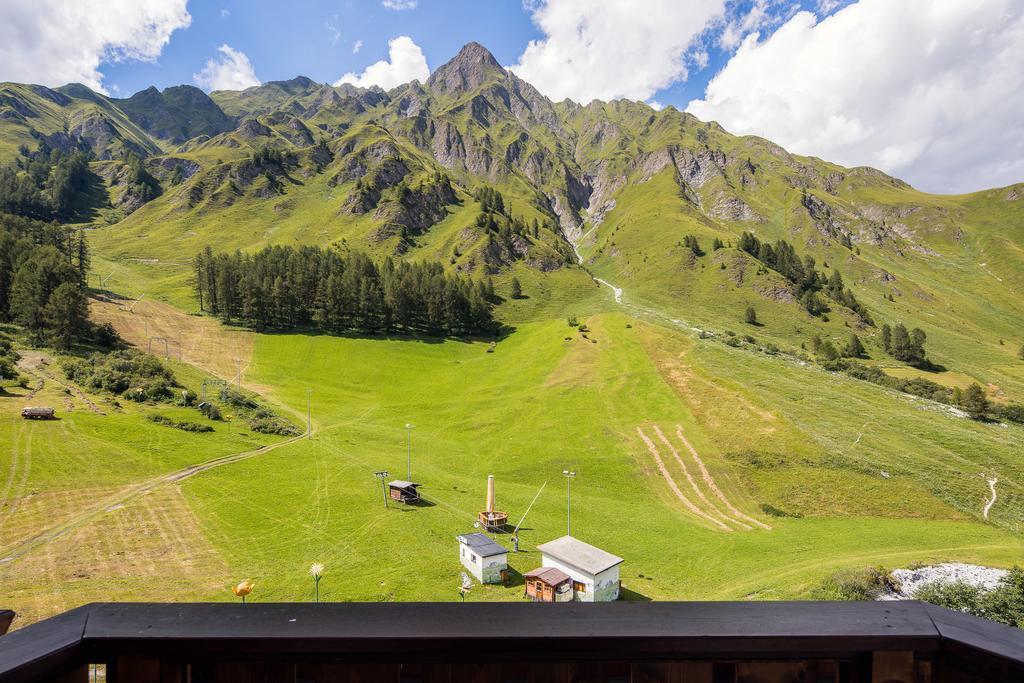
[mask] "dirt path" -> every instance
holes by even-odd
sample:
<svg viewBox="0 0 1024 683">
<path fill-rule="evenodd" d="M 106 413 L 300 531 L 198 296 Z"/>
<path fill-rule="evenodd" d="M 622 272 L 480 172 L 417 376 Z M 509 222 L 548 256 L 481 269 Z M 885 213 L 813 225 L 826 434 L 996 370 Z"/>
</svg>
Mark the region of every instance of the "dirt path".
<svg viewBox="0 0 1024 683">
<path fill-rule="evenodd" d="M 991 492 L 991 498 L 984 507 L 983 514 L 984 518 L 988 519 L 990 510 L 997 500 L 997 495 L 995 485 L 998 480 L 996 477 L 986 479 Z"/>
<path fill-rule="evenodd" d="M 661 474 L 670 488 L 689 511 L 699 517 L 710 522 L 722 530 L 727 531 L 733 530 L 720 520 L 710 516 L 699 508 L 684 494 L 667 469 L 653 441 L 642 430 L 638 425 L 637 430 L 640 437 L 652 455 Z"/>
<path fill-rule="evenodd" d="M 707 485 L 732 514 L 742 519 L 767 530 L 771 530 L 771 526 L 760 521 L 745 514 L 739 510 L 728 500 L 720 489 L 697 452 L 684 435 L 681 425 L 677 425 L 676 435 L 689 451 L 700 469 L 703 479 Z"/>
<path fill-rule="evenodd" d="M 750 526 L 723 513 L 708 499 L 691 474 L 689 469 L 677 450 L 668 440 L 658 426 L 654 425 L 653 429 L 658 438 L 671 453 L 675 459 L 687 480 L 691 488 L 700 500 L 704 502 L 704 507 L 708 514 L 720 519 L 725 522 L 734 524 L 746 530 L 751 530 Z"/>
</svg>

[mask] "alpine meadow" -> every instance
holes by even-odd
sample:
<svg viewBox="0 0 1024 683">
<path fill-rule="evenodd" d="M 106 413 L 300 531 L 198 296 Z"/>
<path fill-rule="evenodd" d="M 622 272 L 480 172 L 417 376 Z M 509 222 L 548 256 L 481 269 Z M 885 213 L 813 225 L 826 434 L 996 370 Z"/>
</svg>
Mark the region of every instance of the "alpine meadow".
<svg viewBox="0 0 1024 683">
<path fill-rule="evenodd" d="M 928 194 L 875 168 L 840 166 L 681 112 L 626 99 L 580 103 L 550 98 L 471 42 L 426 78 L 391 87 L 322 84 L 304 77 L 209 93 L 187 84 L 115 98 L 81 85 L 0 84 L 0 597 L 22 626 L 92 601 L 234 601 L 231 587 L 248 578 L 247 601 L 522 601 L 525 572 L 543 564 L 539 545 L 568 533 L 621 558 L 621 600 L 849 599 L 895 569 L 955 562 L 1009 570 L 1024 556 L 1024 183 L 960 195 Z M 482 531 L 508 550 L 511 573 L 498 583 L 462 585 L 457 535 Z M 480 523 L 490 474 L 508 527 L 495 531 Z"/>
</svg>

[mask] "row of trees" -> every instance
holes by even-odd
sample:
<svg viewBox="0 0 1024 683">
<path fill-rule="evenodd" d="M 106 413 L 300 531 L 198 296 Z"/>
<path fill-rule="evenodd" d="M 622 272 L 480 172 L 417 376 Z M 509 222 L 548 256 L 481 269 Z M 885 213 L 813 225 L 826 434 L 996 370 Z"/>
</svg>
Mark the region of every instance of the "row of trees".
<svg viewBox="0 0 1024 683">
<path fill-rule="evenodd" d="M 89 265 L 88 249 L 83 235 L 57 225 L 0 213 L 0 319 L 22 325 L 36 343 L 50 342 L 69 349 L 75 339 L 93 334 L 89 321 L 85 289 L 85 280 Z"/>
<path fill-rule="evenodd" d="M 846 287 L 839 271 L 835 269 L 830 277 L 826 277 L 824 273 L 817 271 L 814 258 L 809 255 L 799 256 L 794 247 L 784 240 L 779 240 L 773 245 L 766 241 L 762 242 L 754 234 L 744 231 L 739 239 L 738 248 L 752 256 L 769 268 L 775 270 L 788 280 L 795 288 L 799 301 L 811 315 L 818 316 L 828 311 L 828 306 L 817 294 L 823 291 L 829 298 L 853 311 L 867 325 L 875 325 L 867 310 L 856 298 L 850 289 Z"/>
<path fill-rule="evenodd" d="M 90 154 L 86 151 L 77 149 L 67 152 L 50 148 L 41 142 L 36 152 L 30 152 L 26 146 L 21 146 L 20 155 L 13 164 L 0 168 L 0 212 L 41 220 L 70 220 L 80 202 L 80 196 L 88 192 L 95 177 L 89 168 Z"/>
<path fill-rule="evenodd" d="M 201 308 L 227 321 L 239 321 L 261 329 L 287 329 L 313 327 L 329 333 L 373 333 L 392 332 L 457 336 L 494 334 L 499 327 L 492 316 L 493 285 L 488 281 L 476 281 L 447 274 L 439 263 L 411 263 L 387 259 L 379 267 L 364 252 L 343 252 L 313 246 L 297 247 L 267 247 L 255 254 L 213 253 L 209 247 L 194 259 L 194 288 Z"/>
</svg>

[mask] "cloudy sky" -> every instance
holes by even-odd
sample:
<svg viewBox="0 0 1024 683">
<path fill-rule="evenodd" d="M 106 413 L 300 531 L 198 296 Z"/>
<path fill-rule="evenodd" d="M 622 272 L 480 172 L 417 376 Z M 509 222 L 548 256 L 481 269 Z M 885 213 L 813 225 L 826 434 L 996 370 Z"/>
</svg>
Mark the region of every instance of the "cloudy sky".
<svg viewBox="0 0 1024 683">
<path fill-rule="evenodd" d="M 147 87 L 192 83 L 207 90 L 235 89 L 301 74 L 322 82 L 390 87 L 427 76 L 471 39 L 483 43 L 506 65 L 550 97 L 580 100 L 628 98 L 690 111 L 701 119 L 717 121 L 732 132 L 762 135 L 794 151 L 850 165 L 873 165 L 933 192 L 961 192 L 1024 181 L 1024 3 L 1020 0 L 541 0 L 123 0 L 0 0 L 0 80 L 58 85 L 77 81 L 117 98 Z"/>
</svg>

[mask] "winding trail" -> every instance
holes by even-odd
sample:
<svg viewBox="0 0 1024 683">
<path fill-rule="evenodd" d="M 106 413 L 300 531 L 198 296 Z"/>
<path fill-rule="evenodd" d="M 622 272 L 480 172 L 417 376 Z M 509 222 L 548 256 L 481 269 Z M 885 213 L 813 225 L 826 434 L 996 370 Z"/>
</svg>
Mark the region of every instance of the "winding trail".
<svg viewBox="0 0 1024 683">
<path fill-rule="evenodd" d="M 992 495 L 990 500 L 985 504 L 983 511 L 983 515 L 985 519 L 989 519 L 989 513 L 992 507 L 995 503 L 997 499 L 997 495 L 995 485 L 998 480 L 995 476 L 992 478 L 986 479 Z"/>
</svg>

